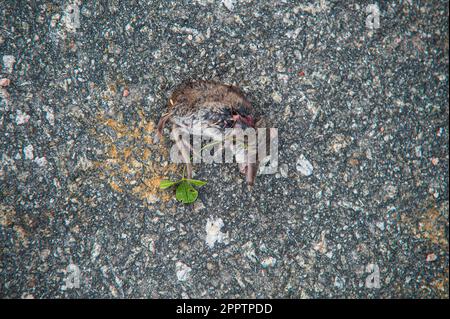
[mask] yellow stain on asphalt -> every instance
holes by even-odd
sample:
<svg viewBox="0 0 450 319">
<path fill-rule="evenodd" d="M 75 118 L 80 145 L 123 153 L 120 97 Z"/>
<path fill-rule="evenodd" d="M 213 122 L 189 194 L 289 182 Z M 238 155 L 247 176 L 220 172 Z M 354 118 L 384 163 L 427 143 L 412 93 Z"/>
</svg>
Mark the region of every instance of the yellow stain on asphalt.
<svg viewBox="0 0 450 319">
<path fill-rule="evenodd" d="M 159 202 L 167 202 L 174 196 L 168 190 L 159 190 L 159 184 L 162 179 L 170 178 L 177 170 L 177 166 L 173 164 L 168 164 L 168 152 L 163 143 L 154 144 L 152 136 L 155 132 L 155 123 L 146 119 L 143 111 L 138 111 L 139 120 L 131 125 L 124 124 L 120 117 L 112 118 L 103 114 L 98 115 L 96 124 L 100 130 L 94 130 L 94 136 L 105 146 L 105 160 L 94 162 L 94 166 L 98 170 L 100 178 L 106 179 L 112 191 L 120 193 L 128 193 L 140 199 L 146 204 L 153 204 Z M 105 133 L 104 127 L 109 128 L 112 133 Z"/>
</svg>

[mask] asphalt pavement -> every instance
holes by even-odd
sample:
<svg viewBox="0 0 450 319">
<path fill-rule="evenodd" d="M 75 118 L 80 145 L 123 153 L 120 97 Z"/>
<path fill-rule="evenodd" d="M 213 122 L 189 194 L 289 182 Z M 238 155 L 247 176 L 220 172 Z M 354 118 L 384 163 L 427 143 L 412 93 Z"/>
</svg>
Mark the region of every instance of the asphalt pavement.
<svg viewBox="0 0 450 319">
<path fill-rule="evenodd" d="M 448 1 L 285 1 L 227 0 L 167 1 L 0 1 L 0 298 L 449 298 L 449 199 L 448 195 L 449 125 L 449 16 Z M 160 179 L 180 177 L 180 167 L 168 161 L 169 140 L 155 140 L 155 125 L 164 112 L 171 92 L 178 84 L 191 79 L 214 80 L 239 86 L 270 125 L 279 131 L 279 164 L 277 173 L 259 176 L 251 192 L 234 164 L 194 165 L 195 178 L 207 181 L 194 205 L 177 203 L 173 190 L 158 190 Z"/>
</svg>

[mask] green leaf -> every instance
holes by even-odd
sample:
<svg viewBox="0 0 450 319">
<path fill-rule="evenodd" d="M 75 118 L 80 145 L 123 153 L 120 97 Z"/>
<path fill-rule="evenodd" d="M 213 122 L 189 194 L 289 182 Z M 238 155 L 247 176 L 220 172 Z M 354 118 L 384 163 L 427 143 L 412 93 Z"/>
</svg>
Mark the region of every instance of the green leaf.
<svg viewBox="0 0 450 319">
<path fill-rule="evenodd" d="M 168 180 L 161 180 L 159 185 L 160 189 L 166 189 L 178 183 L 176 182 L 175 182 Z"/>
<path fill-rule="evenodd" d="M 187 204 L 192 203 L 197 199 L 198 195 L 198 193 L 192 185 L 187 182 L 188 181 L 182 180 L 178 185 L 176 189 L 176 199 L 181 202 Z"/>
<path fill-rule="evenodd" d="M 186 181 L 195 186 L 196 186 L 200 187 L 205 185 L 207 182 L 199 180 L 189 179 L 185 179 Z"/>
</svg>

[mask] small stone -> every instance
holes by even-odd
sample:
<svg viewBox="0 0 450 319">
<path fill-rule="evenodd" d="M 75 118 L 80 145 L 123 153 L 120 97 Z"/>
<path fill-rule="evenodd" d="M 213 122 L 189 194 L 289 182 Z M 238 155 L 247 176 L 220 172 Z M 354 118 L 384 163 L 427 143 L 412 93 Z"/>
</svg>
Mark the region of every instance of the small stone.
<svg viewBox="0 0 450 319">
<path fill-rule="evenodd" d="M 49 123 L 53 126 L 55 121 L 55 117 L 53 112 L 52 109 L 45 105 L 43 108 L 43 109 L 46 113 L 46 118 Z"/>
<path fill-rule="evenodd" d="M 16 124 L 19 125 L 26 123 L 29 121 L 30 117 L 28 114 L 24 113 L 20 110 L 17 110 L 16 115 Z"/>
<path fill-rule="evenodd" d="M 344 279 L 337 276 L 336 275 L 334 282 L 334 286 L 339 289 L 340 289 L 344 288 L 345 282 L 345 280 Z"/>
<path fill-rule="evenodd" d="M 10 80 L 6 78 L 2 78 L 1 80 L 0 78 L 0 86 L 5 87 L 9 86 L 10 84 Z"/>
<path fill-rule="evenodd" d="M 288 117 L 290 117 L 292 113 L 291 114 L 291 109 L 289 105 L 288 104 L 285 108 L 283 115 L 283 118 L 286 120 L 290 118 Z"/>
<path fill-rule="evenodd" d="M 325 254 L 327 251 L 327 244 L 325 236 L 325 232 L 324 230 L 321 234 L 320 239 L 318 242 L 313 245 L 313 249 L 323 254 Z"/>
<path fill-rule="evenodd" d="M 371 160 L 373 159 L 372 155 L 372 151 L 369 149 L 367 149 L 365 154 L 367 159 Z"/>
<path fill-rule="evenodd" d="M 25 159 L 33 160 L 34 156 L 33 152 L 34 150 L 34 149 L 33 145 L 29 145 L 25 147 L 23 151 L 24 153 Z"/>
<path fill-rule="evenodd" d="M 134 30 L 134 29 L 130 23 L 125 26 L 125 30 L 128 32 L 133 32 Z"/>
<path fill-rule="evenodd" d="M 335 153 L 339 153 L 346 148 L 351 143 L 352 139 L 351 137 L 340 134 L 339 134 L 335 136 L 334 137 L 330 146 L 331 150 Z"/>
<path fill-rule="evenodd" d="M 422 155 L 422 150 L 421 146 L 416 146 L 415 149 L 415 153 L 416 157 L 419 157 L 419 159 Z"/>
<path fill-rule="evenodd" d="M 432 163 L 435 167 L 439 162 L 439 158 L 437 158 L 433 157 L 431 160 Z"/>
<path fill-rule="evenodd" d="M 109 289 L 112 296 L 114 297 L 118 297 L 118 292 L 116 288 L 112 285 L 109 285 Z"/>
<path fill-rule="evenodd" d="M 198 212 L 204 209 L 205 209 L 205 205 L 204 204 L 201 200 L 197 199 L 194 203 L 194 207 L 193 207 L 195 212 Z"/>
<path fill-rule="evenodd" d="M 65 9 L 64 12 L 63 20 L 65 27 L 68 32 L 75 33 L 76 29 L 80 28 L 80 11 L 79 6 L 75 3 L 71 4 L 68 4 Z"/>
<path fill-rule="evenodd" d="M 394 198 L 397 194 L 398 191 L 396 186 L 391 184 L 386 184 L 385 187 L 385 198 L 388 199 Z"/>
<path fill-rule="evenodd" d="M 375 225 L 382 231 L 384 231 L 385 227 L 384 222 L 377 222 Z"/>
<path fill-rule="evenodd" d="M 34 161 L 39 167 L 43 167 L 46 166 L 47 162 L 46 158 L 44 157 L 42 157 L 38 158 L 38 157 L 34 159 Z"/>
<path fill-rule="evenodd" d="M 78 168 L 84 171 L 85 171 L 93 167 L 94 165 L 85 155 L 84 156 L 80 156 L 80 157 L 76 166 Z"/>
<path fill-rule="evenodd" d="M 127 97 L 130 93 L 128 89 L 124 89 L 123 94 L 122 93 L 123 97 Z"/>
<path fill-rule="evenodd" d="M 154 194 L 148 194 L 145 198 L 148 204 L 154 204 L 154 203 L 158 202 L 159 198 L 159 197 Z"/>
<path fill-rule="evenodd" d="M 46 260 L 50 254 L 51 253 L 50 249 L 43 249 L 40 253 L 40 257 L 42 261 Z"/>
<path fill-rule="evenodd" d="M 14 64 L 16 61 L 15 57 L 11 55 L 7 55 L 3 56 L 3 63 L 5 71 L 10 74 L 13 70 Z"/>
<path fill-rule="evenodd" d="M 92 250 L 91 257 L 91 261 L 94 262 L 96 260 L 100 253 L 101 249 L 101 245 L 99 243 L 95 243 L 93 248 Z"/>
<path fill-rule="evenodd" d="M 228 9 L 228 10 L 233 11 L 236 0 L 222 0 L 223 5 Z"/>
<path fill-rule="evenodd" d="M 303 154 L 301 154 L 297 161 L 296 166 L 297 171 L 301 173 L 304 176 L 310 176 L 313 172 L 313 167 L 311 163 L 307 160 Z"/>
<path fill-rule="evenodd" d="M 262 267 L 265 268 L 271 267 L 275 266 L 276 262 L 276 259 L 272 257 L 268 257 L 268 258 L 263 259 L 261 263 Z"/>
<path fill-rule="evenodd" d="M 432 262 L 436 260 L 437 258 L 437 256 L 433 253 L 431 253 L 427 255 L 426 260 L 428 262 Z"/>
<path fill-rule="evenodd" d="M 191 268 L 183 263 L 178 261 L 177 263 L 176 261 L 176 275 L 178 280 L 181 281 L 185 281 L 189 279 L 191 270 L 192 270 Z"/>
<path fill-rule="evenodd" d="M 242 247 L 245 256 L 253 262 L 257 263 L 257 259 L 255 251 L 253 242 L 249 241 L 244 245 Z"/>
<path fill-rule="evenodd" d="M 286 164 L 281 164 L 279 168 L 279 171 L 280 173 L 283 178 L 287 178 L 288 176 L 288 165 Z"/>
<path fill-rule="evenodd" d="M 221 243 L 228 237 L 228 233 L 223 233 L 222 234 L 221 229 L 224 225 L 223 220 L 220 218 L 215 219 L 215 220 L 211 218 L 212 219 L 208 219 L 205 227 L 206 235 L 205 241 L 209 248 L 213 248 L 216 242 Z"/>
<path fill-rule="evenodd" d="M 277 103 L 281 103 L 282 99 L 281 95 L 277 92 L 273 92 L 271 96 L 272 96 L 273 101 Z"/>
</svg>

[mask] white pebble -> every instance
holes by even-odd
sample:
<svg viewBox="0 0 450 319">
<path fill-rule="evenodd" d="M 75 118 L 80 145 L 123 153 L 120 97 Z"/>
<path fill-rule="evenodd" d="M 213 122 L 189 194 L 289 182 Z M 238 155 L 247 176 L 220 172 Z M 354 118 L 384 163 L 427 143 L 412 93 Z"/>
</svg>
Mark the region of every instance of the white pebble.
<svg viewBox="0 0 450 319">
<path fill-rule="evenodd" d="M 34 156 L 33 152 L 34 150 L 34 149 L 33 145 L 29 145 L 25 147 L 23 151 L 24 151 L 25 160 L 26 159 L 28 159 L 33 160 Z"/>
<path fill-rule="evenodd" d="M 218 243 L 222 243 L 226 238 L 228 234 L 226 233 L 221 232 L 221 229 L 224 225 L 223 221 L 220 217 L 214 220 L 211 218 L 212 219 L 208 219 L 205 227 L 206 235 L 205 241 L 209 248 L 213 248 L 215 243 L 218 242 Z"/>
<path fill-rule="evenodd" d="M 376 222 L 375 226 L 376 225 L 381 231 L 384 231 L 385 227 L 385 226 L 384 222 L 380 221 L 382 222 Z"/>
<path fill-rule="evenodd" d="M 234 7 L 236 0 L 222 0 L 223 5 L 229 10 L 231 11 L 235 8 Z"/>
<path fill-rule="evenodd" d="M 68 4 L 64 11 L 64 14 L 63 18 L 65 26 L 67 31 L 74 33 L 74 31 L 75 33 L 77 28 L 80 28 L 80 10 L 77 4 Z"/>
<path fill-rule="evenodd" d="M 298 158 L 296 165 L 296 168 L 302 175 L 306 176 L 310 176 L 313 172 L 313 167 L 311 163 L 307 160 L 303 154 Z"/>
<path fill-rule="evenodd" d="M 7 74 L 8 73 L 12 73 L 14 65 L 14 64 L 16 61 L 15 57 L 11 55 L 7 55 L 3 56 L 3 62 L 4 68 Z"/>
<path fill-rule="evenodd" d="M 21 110 L 17 110 L 16 115 L 16 124 L 19 125 L 23 124 L 28 122 L 30 118 L 30 116 L 25 113 L 24 114 Z"/>
<path fill-rule="evenodd" d="M 276 262 L 276 259 L 272 257 L 268 257 L 268 258 L 263 259 L 261 263 L 261 264 L 264 268 L 271 267 L 275 266 Z"/>
<path fill-rule="evenodd" d="M 47 162 L 46 158 L 44 157 L 37 157 L 34 161 L 38 166 L 42 167 L 46 166 Z"/>
<path fill-rule="evenodd" d="M 286 164 L 281 164 L 279 168 L 279 171 L 280 173 L 283 178 L 287 178 L 288 176 L 288 165 Z"/>
<path fill-rule="evenodd" d="M 45 108 L 46 114 L 46 118 L 49 123 L 49 124 L 53 126 L 54 125 L 54 121 L 55 119 L 54 114 L 51 109 L 47 108 Z"/>
<path fill-rule="evenodd" d="M 273 92 L 272 94 L 272 98 L 274 102 L 279 103 L 283 100 L 282 99 L 281 95 L 277 92 Z"/>
<path fill-rule="evenodd" d="M 91 261 L 94 262 L 100 254 L 101 249 L 101 245 L 98 243 L 94 243 L 94 244 L 91 254 Z"/>
<path fill-rule="evenodd" d="M 188 266 L 178 261 L 176 264 L 176 275 L 178 280 L 181 281 L 185 281 L 190 278 L 190 273 L 192 269 Z"/>
</svg>

